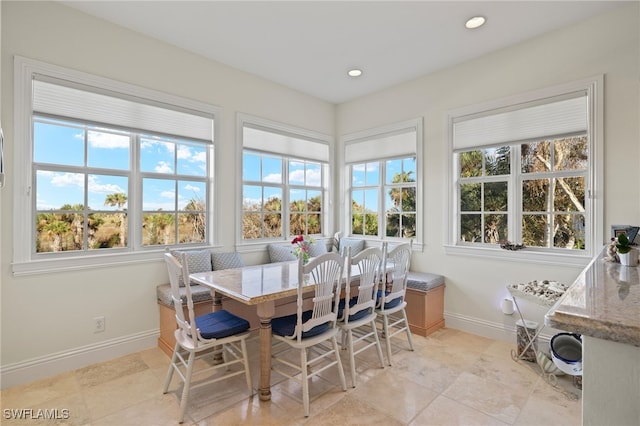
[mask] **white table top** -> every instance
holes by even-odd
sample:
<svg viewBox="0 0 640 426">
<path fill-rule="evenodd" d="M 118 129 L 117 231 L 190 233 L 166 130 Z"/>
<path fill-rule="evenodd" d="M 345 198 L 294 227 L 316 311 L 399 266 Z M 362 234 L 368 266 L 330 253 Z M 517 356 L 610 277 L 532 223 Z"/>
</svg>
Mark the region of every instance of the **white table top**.
<svg viewBox="0 0 640 426">
<path fill-rule="evenodd" d="M 278 299 L 297 294 L 298 280 L 298 261 L 291 261 L 249 266 L 238 268 L 190 274 L 190 278 L 197 283 L 213 289 L 225 295 L 248 305 L 254 305 L 264 302 Z M 313 285 L 309 285 L 309 290 L 313 289 Z"/>
</svg>

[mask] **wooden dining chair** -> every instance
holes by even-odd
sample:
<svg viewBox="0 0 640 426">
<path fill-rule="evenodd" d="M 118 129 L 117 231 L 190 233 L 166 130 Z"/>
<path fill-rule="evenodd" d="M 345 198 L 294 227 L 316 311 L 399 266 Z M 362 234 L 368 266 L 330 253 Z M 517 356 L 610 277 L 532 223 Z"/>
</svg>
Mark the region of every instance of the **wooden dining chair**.
<svg viewBox="0 0 640 426">
<path fill-rule="evenodd" d="M 377 314 L 375 310 L 378 285 L 380 278 L 383 256 L 382 251 L 378 248 L 370 247 L 351 257 L 351 248 L 347 246 L 347 277 L 345 289 L 345 298 L 340 300 L 338 314 L 338 326 L 342 332 L 342 346 L 348 350 L 352 386 L 356 387 L 356 376 L 355 355 L 360 353 L 372 347 L 376 348 L 381 367 L 384 368 L 384 362 L 382 350 L 377 330 L 376 322 Z M 358 291 L 351 295 L 351 283 L 357 280 L 359 285 L 353 287 Z"/>
<path fill-rule="evenodd" d="M 225 310 L 222 310 L 195 317 L 191 292 L 187 259 L 185 253 L 180 254 L 180 263 L 172 253 L 165 253 L 165 261 L 167 265 L 178 327 L 175 332 L 175 345 L 171 362 L 165 380 L 163 392 L 167 394 L 174 372 L 178 375 L 184 384 L 182 391 L 178 423 L 183 423 L 190 390 L 239 375 L 245 374 L 246 382 L 250 396 L 254 393 L 250 374 L 246 340 L 249 336 L 249 322 Z M 196 361 L 204 357 L 217 357 L 223 362 L 199 369 L 196 375 L 205 377 L 192 383 Z M 183 303 L 179 287 L 179 277 L 185 284 L 188 317 L 185 317 L 182 307 Z M 231 368 L 237 364 L 241 365 L 243 369 Z M 212 391 L 212 397 L 216 392 Z"/>
<path fill-rule="evenodd" d="M 408 341 L 409 349 L 414 350 L 411 334 L 405 308 L 407 304 L 405 298 L 412 247 L 412 243 L 402 243 L 389 250 L 386 241 L 382 247 L 383 255 L 383 270 L 381 286 L 378 290 L 376 309 L 378 319 L 382 322 L 383 336 L 386 342 L 386 348 L 388 365 L 392 365 L 392 355 L 391 338 L 401 333 L 405 333 Z"/>
<path fill-rule="evenodd" d="M 300 256 L 298 264 L 297 313 L 272 319 L 272 333 L 274 340 L 272 356 L 272 369 L 280 374 L 301 384 L 305 417 L 310 415 L 309 388 L 309 380 L 332 366 L 337 366 L 343 391 L 347 390 L 345 377 L 339 354 L 339 348 L 336 336 L 338 332 L 337 323 L 337 315 L 344 270 L 344 258 L 336 253 L 326 253 L 311 259 L 306 266 Z M 306 290 L 313 291 L 314 295 L 310 309 L 303 309 L 303 294 Z M 292 350 L 298 350 L 300 354 L 300 364 L 291 362 L 287 354 Z M 314 286 L 314 290 L 309 290 L 307 286 Z"/>
</svg>

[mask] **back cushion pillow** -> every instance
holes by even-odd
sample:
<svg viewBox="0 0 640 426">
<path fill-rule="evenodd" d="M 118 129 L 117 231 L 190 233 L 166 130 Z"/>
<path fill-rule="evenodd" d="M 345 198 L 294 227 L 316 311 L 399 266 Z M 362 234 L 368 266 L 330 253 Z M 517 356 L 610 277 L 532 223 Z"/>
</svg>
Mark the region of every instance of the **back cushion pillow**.
<svg viewBox="0 0 640 426">
<path fill-rule="evenodd" d="M 193 251 L 179 251 L 175 250 L 170 253 L 181 263 L 181 253 L 185 253 L 186 257 L 188 272 L 191 273 L 207 272 L 212 270 L 211 253 L 209 250 Z M 182 288 L 185 284 L 181 275 L 179 280 L 179 284 Z"/>
<path fill-rule="evenodd" d="M 344 251 L 346 247 L 351 247 L 351 255 L 354 256 L 364 249 L 365 245 L 365 241 L 361 239 L 342 238 L 340 241 L 340 253 L 345 255 Z"/>
<path fill-rule="evenodd" d="M 213 270 L 219 270 L 235 268 L 239 268 L 245 266 L 243 261 L 239 253 L 235 252 L 227 252 L 221 253 L 215 252 L 211 254 Z"/>
<path fill-rule="evenodd" d="M 270 260 L 270 262 L 281 262 L 294 260 L 298 259 L 296 258 L 292 251 L 294 246 L 288 246 L 273 244 L 269 244 L 268 249 Z"/>
<path fill-rule="evenodd" d="M 309 252 L 310 257 L 314 257 L 327 253 L 327 248 L 325 243 L 323 242 L 317 242 L 314 244 L 310 245 Z"/>
</svg>

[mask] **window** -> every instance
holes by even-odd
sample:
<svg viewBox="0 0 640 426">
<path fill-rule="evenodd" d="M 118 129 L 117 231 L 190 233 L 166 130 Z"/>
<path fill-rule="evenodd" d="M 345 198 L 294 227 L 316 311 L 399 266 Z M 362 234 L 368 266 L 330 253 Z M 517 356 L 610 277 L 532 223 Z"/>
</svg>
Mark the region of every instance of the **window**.
<svg viewBox="0 0 640 426">
<path fill-rule="evenodd" d="M 300 234 L 325 236 L 329 217 L 328 211 L 329 153 L 328 137 L 311 133 L 240 114 L 239 121 L 241 128 L 243 145 L 242 154 L 242 213 L 241 241 L 247 243 L 268 240 L 288 240 L 291 236 Z"/>
<path fill-rule="evenodd" d="M 450 114 L 452 167 L 453 173 L 450 205 L 453 216 L 450 242 L 452 246 L 471 249 L 495 249 L 507 242 L 523 244 L 526 248 L 520 256 L 552 254 L 579 257 L 592 257 L 602 237 L 601 201 L 593 194 L 601 194 L 601 184 L 596 178 L 601 175 L 601 147 L 599 133 L 601 118 L 601 108 L 596 101 L 600 98 L 598 80 L 577 83 L 499 102 L 490 108 L 472 107 Z"/>
<path fill-rule="evenodd" d="M 345 137 L 345 159 L 349 180 L 347 188 L 349 204 L 346 208 L 349 234 L 377 238 L 418 238 L 421 218 L 418 214 L 419 196 L 419 187 L 417 143 L 421 134 L 421 123 L 417 121 L 410 121 L 356 135 Z"/>
<path fill-rule="evenodd" d="M 351 165 L 351 234 L 376 237 L 384 235 L 388 237 L 411 238 L 416 235 L 416 157 L 409 157 L 376 162 L 363 163 Z M 379 199 L 384 200 L 384 215 L 379 215 Z"/>
<path fill-rule="evenodd" d="M 508 189 L 511 159 L 511 150 L 509 146 L 494 148 L 461 152 L 459 155 L 460 171 L 458 183 L 458 188 L 460 211 L 460 240 L 463 242 L 495 244 L 508 239 Z"/>
<path fill-rule="evenodd" d="M 210 244 L 212 237 L 211 183 L 212 179 L 214 117 L 216 110 L 212 107 L 69 70 L 17 57 L 16 63 L 24 72 L 16 74 L 18 90 L 24 97 L 16 96 L 16 137 L 28 141 L 17 154 L 18 164 L 25 164 L 21 179 L 16 176 L 16 184 L 27 181 L 26 190 L 15 191 L 15 208 L 20 217 L 31 218 L 19 223 L 15 231 L 16 247 L 14 273 L 27 273 L 104 263 L 106 255 L 112 262 L 127 261 L 167 246 L 188 245 L 193 246 Z"/>
</svg>

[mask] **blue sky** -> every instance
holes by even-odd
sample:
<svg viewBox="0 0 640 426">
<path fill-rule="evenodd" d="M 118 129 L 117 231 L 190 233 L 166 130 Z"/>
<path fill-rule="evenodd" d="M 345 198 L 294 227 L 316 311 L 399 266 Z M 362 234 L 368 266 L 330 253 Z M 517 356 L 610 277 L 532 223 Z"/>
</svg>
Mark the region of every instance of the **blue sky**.
<svg viewBox="0 0 640 426">
<path fill-rule="evenodd" d="M 83 169 L 71 170 L 68 166 L 85 167 L 85 130 L 82 126 L 51 120 L 35 120 L 34 125 L 34 161 L 42 165 L 36 176 L 36 197 L 38 210 L 58 209 L 65 204 L 84 204 L 84 190 L 86 185 L 88 189 L 88 206 L 95 210 L 115 210 L 116 207 L 103 206 L 108 194 L 122 192 L 128 194 L 128 173 L 130 158 L 130 137 L 128 133 L 96 128 L 86 129 L 86 163 L 92 173 L 85 174 Z M 167 174 L 170 179 L 143 178 L 143 210 L 175 210 L 176 194 L 179 208 L 183 208 L 191 199 L 198 198 L 204 200 L 206 196 L 206 184 L 200 181 L 178 180 L 176 193 L 176 180 L 172 178 L 176 172 L 183 176 L 206 177 L 207 147 L 179 142 L 168 139 L 157 139 L 149 137 L 140 137 L 140 166 L 142 172 L 160 173 Z"/>
<path fill-rule="evenodd" d="M 353 187 L 352 198 L 358 205 L 364 205 L 366 211 L 378 211 L 378 198 L 381 175 L 380 166 L 380 162 L 372 162 L 353 165 L 352 170 L 352 183 Z M 385 175 L 384 184 L 392 183 L 394 175 L 403 172 L 413 172 L 411 177 L 416 178 L 416 164 L 414 158 L 389 160 L 385 162 Z M 388 191 L 385 194 L 385 209 L 391 208 L 393 204 Z M 364 187 L 377 187 L 374 189 L 364 189 Z"/>
<path fill-rule="evenodd" d="M 283 184 L 283 159 L 256 153 L 244 153 L 243 158 L 243 182 Z M 322 176 L 320 164 L 290 160 L 288 164 L 288 185 L 300 185 L 310 187 L 320 187 Z M 244 205 L 250 205 L 259 204 L 262 199 L 262 185 L 245 184 L 243 188 L 243 199 Z M 308 199 L 320 195 L 320 191 L 307 191 L 299 189 L 291 189 L 289 195 L 290 200 Z M 284 198 L 280 188 L 264 186 L 264 200 L 271 198 Z"/>
</svg>

